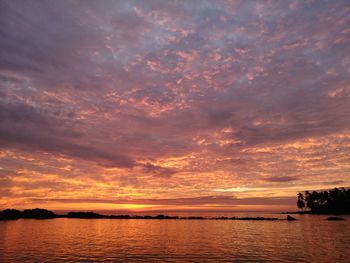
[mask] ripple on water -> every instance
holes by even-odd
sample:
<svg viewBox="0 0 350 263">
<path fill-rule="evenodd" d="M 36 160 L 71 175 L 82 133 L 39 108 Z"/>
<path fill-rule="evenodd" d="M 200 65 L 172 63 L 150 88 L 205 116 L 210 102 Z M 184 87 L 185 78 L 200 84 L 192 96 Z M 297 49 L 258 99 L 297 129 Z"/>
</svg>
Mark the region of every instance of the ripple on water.
<svg viewBox="0 0 350 263">
<path fill-rule="evenodd" d="M 46 220 L 23 220 L 0 222 L 0 262 L 112 262 L 125 261 L 154 262 L 158 261 L 169 262 L 262 262 L 346 262 L 350 256 L 350 220 L 335 222 L 324 221 L 322 216 L 306 216 L 295 222 L 279 221 L 226 221 L 212 220 L 107 220 L 62 219 Z"/>
</svg>

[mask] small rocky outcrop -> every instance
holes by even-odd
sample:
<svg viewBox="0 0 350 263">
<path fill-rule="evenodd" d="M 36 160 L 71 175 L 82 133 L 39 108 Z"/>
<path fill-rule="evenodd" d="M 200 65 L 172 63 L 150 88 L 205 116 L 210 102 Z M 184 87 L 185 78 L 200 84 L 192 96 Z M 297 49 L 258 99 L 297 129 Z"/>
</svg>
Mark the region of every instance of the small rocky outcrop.
<svg viewBox="0 0 350 263">
<path fill-rule="evenodd" d="M 293 221 L 297 220 L 297 219 L 289 215 L 288 215 L 286 219 L 288 221 Z"/>
</svg>

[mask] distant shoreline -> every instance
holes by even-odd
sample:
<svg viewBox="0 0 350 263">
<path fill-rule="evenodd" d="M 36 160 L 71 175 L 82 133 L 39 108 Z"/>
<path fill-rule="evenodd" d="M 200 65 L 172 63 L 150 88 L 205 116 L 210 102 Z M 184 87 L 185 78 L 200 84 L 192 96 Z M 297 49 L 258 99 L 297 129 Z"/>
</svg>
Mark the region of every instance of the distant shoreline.
<svg viewBox="0 0 350 263">
<path fill-rule="evenodd" d="M 36 209 L 27 209 L 23 211 L 18 210 L 14 209 L 6 209 L 0 212 L 0 220 L 6 220 L 29 219 L 52 219 L 59 218 L 82 219 L 129 219 L 162 220 L 170 220 L 168 219 L 177 220 L 231 220 L 254 221 L 279 221 L 283 220 L 292 221 L 297 220 L 297 219 L 289 215 L 285 218 L 269 217 L 227 217 L 223 216 L 219 217 L 211 217 L 193 216 L 185 217 L 173 216 L 169 216 L 161 214 L 154 216 L 146 215 L 142 216 L 134 215 L 106 215 L 100 214 L 93 212 L 68 212 L 67 214 L 61 215 L 55 214 L 54 212 L 44 209 L 34 208 Z M 302 212 L 283 212 L 282 214 L 306 214 L 307 210 Z"/>
<path fill-rule="evenodd" d="M 249 220 L 264 221 L 268 221 L 285 220 L 280 218 L 270 217 L 213 217 L 191 216 L 187 217 L 173 216 L 169 216 L 161 214 L 154 216 L 146 215 L 142 216 L 132 215 L 107 215 L 99 214 L 92 212 L 70 212 L 63 215 L 52 214 L 48 215 L 37 214 L 12 216 L 13 215 L 1 215 L 0 220 L 6 220 L 29 219 L 54 219 L 58 218 L 79 219 L 129 219 L 162 220 L 206 220 Z"/>
<path fill-rule="evenodd" d="M 106 215 L 100 214 L 93 212 L 69 212 L 63 215 L 59 215 L 51 211 L 44 209 L 37 208 L 33 209 L 26 209 L 22 211 L 14 209 L 6 209 L 0 212 L 0 220 L 32 219 L 49 219 L 60 218 L 93 219 L 153 219 L 162 220 L 166 219 L 185 220 L 246 220 L 265 221 L 288 220 L 274 217 L 223 217 L 225 216 L 217 217 L 211 217 L 193 216 L 183 217 L 175 216 L 171 216 L 160 214 L 155 216 L 145 215 Z"/>
</svg>

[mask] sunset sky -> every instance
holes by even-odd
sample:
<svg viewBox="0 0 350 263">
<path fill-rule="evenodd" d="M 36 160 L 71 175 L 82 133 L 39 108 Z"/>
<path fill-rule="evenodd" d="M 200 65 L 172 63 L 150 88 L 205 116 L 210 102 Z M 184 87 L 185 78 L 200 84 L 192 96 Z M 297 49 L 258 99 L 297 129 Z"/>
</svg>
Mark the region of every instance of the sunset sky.
<svg viewBox="0 0 350 263">
<path fill-rule="evenodd" d="M 207 1 L 203 0 L 189 1 L 12 1 L 0 0 L 0 209 L 38 207 L 56 210 L 127 210 L 131 211 L 206 210 L 224 211 L 267 210 L 296 210 L 296 195 L 298 191 L 324 189 L 350 185 L 350 1 Z"/>
</svg>

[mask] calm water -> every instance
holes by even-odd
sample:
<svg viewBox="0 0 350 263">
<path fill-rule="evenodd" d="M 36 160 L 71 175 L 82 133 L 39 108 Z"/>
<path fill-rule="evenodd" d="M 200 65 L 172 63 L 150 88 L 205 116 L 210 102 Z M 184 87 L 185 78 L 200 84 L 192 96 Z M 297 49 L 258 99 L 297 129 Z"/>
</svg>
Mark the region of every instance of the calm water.
<svg viewBox="0 0 350 263">
<path fill-rule="evenodd" d="M 295 216 L 301 219 L 295 222 L 279 221 L 229 221 L 201 220 L 120 220 L 101 219 L 95 220 L 72 219 L 34 220 L 0 221 L 0 262 L 118 262 L 122 261 L 133 262 L 137 261 L 148 262 L 168 261 L 175 262 L 299 262 L 349 262 L 350 254 L 350 217 L 345 221 L 324 221 L 325 216 L 305 216 Z"/>
</svg>

